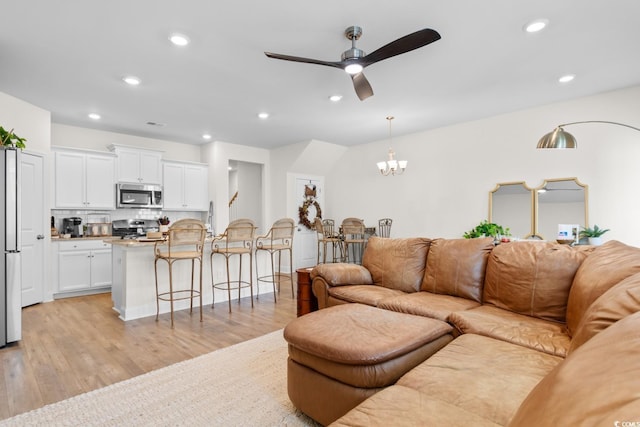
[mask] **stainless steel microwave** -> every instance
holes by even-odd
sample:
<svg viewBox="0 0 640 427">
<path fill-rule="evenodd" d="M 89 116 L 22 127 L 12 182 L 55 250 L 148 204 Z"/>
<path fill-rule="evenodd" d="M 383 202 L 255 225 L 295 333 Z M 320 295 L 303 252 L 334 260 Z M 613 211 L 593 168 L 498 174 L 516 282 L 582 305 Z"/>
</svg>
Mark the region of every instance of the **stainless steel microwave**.
<svg viewBox="0 0 640 427">
<path fill-rule="evenodd" d="M 159 209 L 163 207 L 162 191 L 162 187 L 158 185 L 138 184 L 126 184 L 116 184 L 117 206 L 119 208 L 155 208 Z"/>
</svg>

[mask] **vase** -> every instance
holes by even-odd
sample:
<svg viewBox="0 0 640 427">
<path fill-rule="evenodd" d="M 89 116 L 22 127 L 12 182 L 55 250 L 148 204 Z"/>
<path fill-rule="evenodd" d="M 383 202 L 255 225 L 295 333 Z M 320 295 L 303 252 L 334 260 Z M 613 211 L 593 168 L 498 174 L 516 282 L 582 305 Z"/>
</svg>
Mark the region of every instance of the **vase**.
<svg viewBox="0 0 640 427">
<path fill-rule="evenodd" d="M 163 233 L 167 233 L 169 228 L 169 226 L 167 225 L 160 225 L 159 227 L 159 231 Z"/>
<path fill-rule="evenodd" d="M 603 237 L 589 237 L 588 240 L 590 245 L 598 246 L 602 244 L 603 243 L 602 238 Z"/>
</svg>

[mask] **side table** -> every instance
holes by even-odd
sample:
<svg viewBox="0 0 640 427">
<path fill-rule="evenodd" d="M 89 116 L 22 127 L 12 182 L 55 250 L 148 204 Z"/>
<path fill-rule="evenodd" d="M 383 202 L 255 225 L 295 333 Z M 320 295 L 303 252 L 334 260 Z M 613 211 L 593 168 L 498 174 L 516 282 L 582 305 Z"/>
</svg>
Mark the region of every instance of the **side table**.
<svg viewBox="0 0 640 427">
<path fill-rule="evenodd" d="M 318 304 L 317 299 L 313 293 L 311 283 L 310 274 L 314 267 L 309 267 L 305 268 L 300 268 L 296 270 L 297 276 L 297 316 L 299 317 L 310 312 L 318 310 Z"/>
</svg>

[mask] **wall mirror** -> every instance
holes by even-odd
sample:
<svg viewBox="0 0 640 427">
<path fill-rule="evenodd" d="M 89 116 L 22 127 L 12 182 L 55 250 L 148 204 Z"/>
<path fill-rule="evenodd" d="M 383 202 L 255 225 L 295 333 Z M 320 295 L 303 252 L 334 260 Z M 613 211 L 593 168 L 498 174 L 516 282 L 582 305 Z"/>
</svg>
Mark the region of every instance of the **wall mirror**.
<svg viewBox="0 0 640 427">
<path fill-rule="evenodd" d="M 527 238 L 534 234 L 534 191 L 523 182 L 512 182 L 508 183 L 498 183 L 495 188 L 489 192 L 489 221 L 509 228 L 512 236 L 518 238 Z"/>
<path fill-rule="evenodd" d="M 557 237 L 559 224 L 573 224 L 588 228 L 588 186 L 581 183 L 575 178 L 546 179 L 541 186 L 535 189 L 535 236 L 550 241 L 555 241 Z"/>
</svg>

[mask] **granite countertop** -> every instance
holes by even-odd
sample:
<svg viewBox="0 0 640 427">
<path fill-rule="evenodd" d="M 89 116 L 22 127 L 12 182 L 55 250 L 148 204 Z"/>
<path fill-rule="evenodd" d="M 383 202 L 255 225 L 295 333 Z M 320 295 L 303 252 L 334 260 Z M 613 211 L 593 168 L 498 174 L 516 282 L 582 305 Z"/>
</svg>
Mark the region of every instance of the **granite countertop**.
<svg viewBox="0 0 640 427">
<path fill-rule="evenodd" d="M 53 236 L 51 236 L 51 241 L 54 242 L 62 242 L 75 241 L 98 240 L 103 240 L 120 239 L 118 238 L 120 237 L 108 235 L 110 236 L 95 236 L 87 237 L 69 238 L 65 238 Z"/>
</svg>

